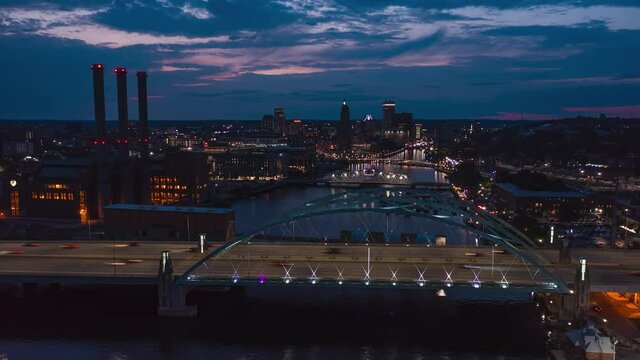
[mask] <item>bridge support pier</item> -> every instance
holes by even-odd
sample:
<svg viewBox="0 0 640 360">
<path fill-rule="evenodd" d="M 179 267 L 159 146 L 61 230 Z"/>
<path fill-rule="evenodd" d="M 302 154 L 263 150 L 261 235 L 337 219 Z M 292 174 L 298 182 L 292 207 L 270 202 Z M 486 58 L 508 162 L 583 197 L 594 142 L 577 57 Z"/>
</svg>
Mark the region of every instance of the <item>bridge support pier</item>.
<svg viewBox="0 0 640 360">
<path fill-rule="evenodd" d="M 559 251 L 559 256 L 558 263 L 561 264 L 571 264 L 571 254 L 569 245 L 569 241 L 565 239 L 564 239 L 560 242 Z"/>
<path fill-rule="evenodd" d="M 172 262 L 169 251 L 162 251 L 158 274 L 158 307 L 157 312 L 159 316 L 166 317 L 189 317 L 197 315 L 197 307 L 186 305 L 186 297 L 188 289 L 175 283 Z"/>
<path fill-rule="evenodd" d="M 574 290 L 575 295 L 574 318 L 579 322 L 583 320 L 589 308 L 590 286 L 590 277 L 586 259 L 583 258 L 579 260 L 579 265 L 576 274 Z"/>
</svg>

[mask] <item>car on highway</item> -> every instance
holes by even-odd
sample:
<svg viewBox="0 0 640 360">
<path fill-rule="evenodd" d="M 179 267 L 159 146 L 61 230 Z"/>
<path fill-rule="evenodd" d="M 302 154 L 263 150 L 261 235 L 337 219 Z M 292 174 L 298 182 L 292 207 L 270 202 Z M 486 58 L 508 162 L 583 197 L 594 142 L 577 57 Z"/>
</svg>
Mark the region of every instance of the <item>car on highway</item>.
<svg viewBox="0 0 640 360">
<path fill-rule="evenodd" d="M 35 242 L 28 242 L 24 244 L 24 246 L 29 247 L 36 247 L 41 246 L 41 243 Z"/>
<path fill-rule="evenodd" d="M 126 261 L 129 263 L 141 263 L 144 261 L 141 259 L 130 259 Z"/>
<path fill-rule="evenodd" d="M 75 249 L 79 248 L 79 244 L 71 243 L 67 244 L 65 244 L 60 246 L 60 248 L 65 249 Z"/>
<path fill-rule="evenodd" d="M 7 255 L 18 254 L 22 254 L 26 251 L 22 250 L 7 250 L 3 251 L 0 251 L 0 255 Z"/>
<path fill-rule="evenodd" d="M 475 257 L 479 256 L 479 254 L 474 252 L 465 252 L 464 255 L 467 256 L 471 256 Z"/>
<path fill-rule="evenodd" d="M 119 261 L 114 261 L 112 262 L 108 262 L 104 263 L 105 265 L 110 266 L 123 266 L 127 265 L 123 262 Z"/>
<path fill-rule="evenodd" d="M 640 276 L 640 271 L 634 271 L 630 273 L 630 275 L 635 276 Z"/>
</svg>

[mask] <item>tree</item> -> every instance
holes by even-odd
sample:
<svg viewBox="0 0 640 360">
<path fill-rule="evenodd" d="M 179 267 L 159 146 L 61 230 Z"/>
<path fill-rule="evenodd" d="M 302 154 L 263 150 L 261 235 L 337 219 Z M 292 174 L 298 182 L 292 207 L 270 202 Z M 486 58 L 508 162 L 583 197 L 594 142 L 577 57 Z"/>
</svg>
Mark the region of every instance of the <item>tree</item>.
<svg viewBox="0 0 640 360">
<path fill-rule="evenodd" d="M 483 179 L 475 164 L 468 162 L 461 162 L 456 168 L 449 176 L 450 181 L 455 185 L 468 189 L 474 190 L 478 188 Z"/>
</svg>

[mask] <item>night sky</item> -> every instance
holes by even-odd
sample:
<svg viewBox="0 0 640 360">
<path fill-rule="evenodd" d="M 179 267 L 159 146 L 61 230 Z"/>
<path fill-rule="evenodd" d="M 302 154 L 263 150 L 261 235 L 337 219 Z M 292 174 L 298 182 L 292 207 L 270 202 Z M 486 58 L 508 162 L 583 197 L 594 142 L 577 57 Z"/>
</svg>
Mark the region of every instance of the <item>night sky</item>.
<svg viewBox="0 0 640 360">
<path fill-rule="evenodd" d="M 123 66 L 129 69 L 130 118 L 136 119 L 135 70 L 149 71 L 150 119 L 258 119 L 276 107 L 284 107 L 288 118 L 338 119 L 343 97 L 349 102 L 353 119 L 371 114 L 380 119 L 382 101 L 386 98 L 396 99 L 398 111 L 410 111 L 419 119 L 448 118 L 543 119 L 605 113 L 613 116 L 640 117 L 640 0 L 551 1 L 547 0 L 425 0 L 403 1 L 345 0 L 133 0 L 119 1 L 75 0 L 46 2 L 2 0 L 0 4 L 0 119 L 93 119 L 90 63 L 102 63 L 110 70 L 106 74 L 108 119 L 116 118 L 114 67 Z"/>
</svg>

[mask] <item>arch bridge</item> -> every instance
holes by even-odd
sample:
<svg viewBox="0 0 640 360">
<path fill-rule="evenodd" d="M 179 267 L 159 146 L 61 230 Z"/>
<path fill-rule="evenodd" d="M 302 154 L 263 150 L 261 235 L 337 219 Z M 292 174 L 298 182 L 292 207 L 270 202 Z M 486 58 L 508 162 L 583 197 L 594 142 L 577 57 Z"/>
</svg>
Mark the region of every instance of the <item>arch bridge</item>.
<svg viewBox="0 0 640 360">
<path fill-rule="evenodd" d="M 349 286 L 401 288 L 433 288 L 444 289 L 449 287 L 490 288 L 525 291 L 568 292 L 567 286 L 546 258 L 541 255 L 532 241 L 506 222 L 449 195 L 425 190 L 369 188 L 371 189 L 342 192 L 307 203 L 264 225 L 249 233 L 243 234 L 213 251 L 185 272 L 176 282 L 181 285 L 306 286 Z"/>
</svg>

